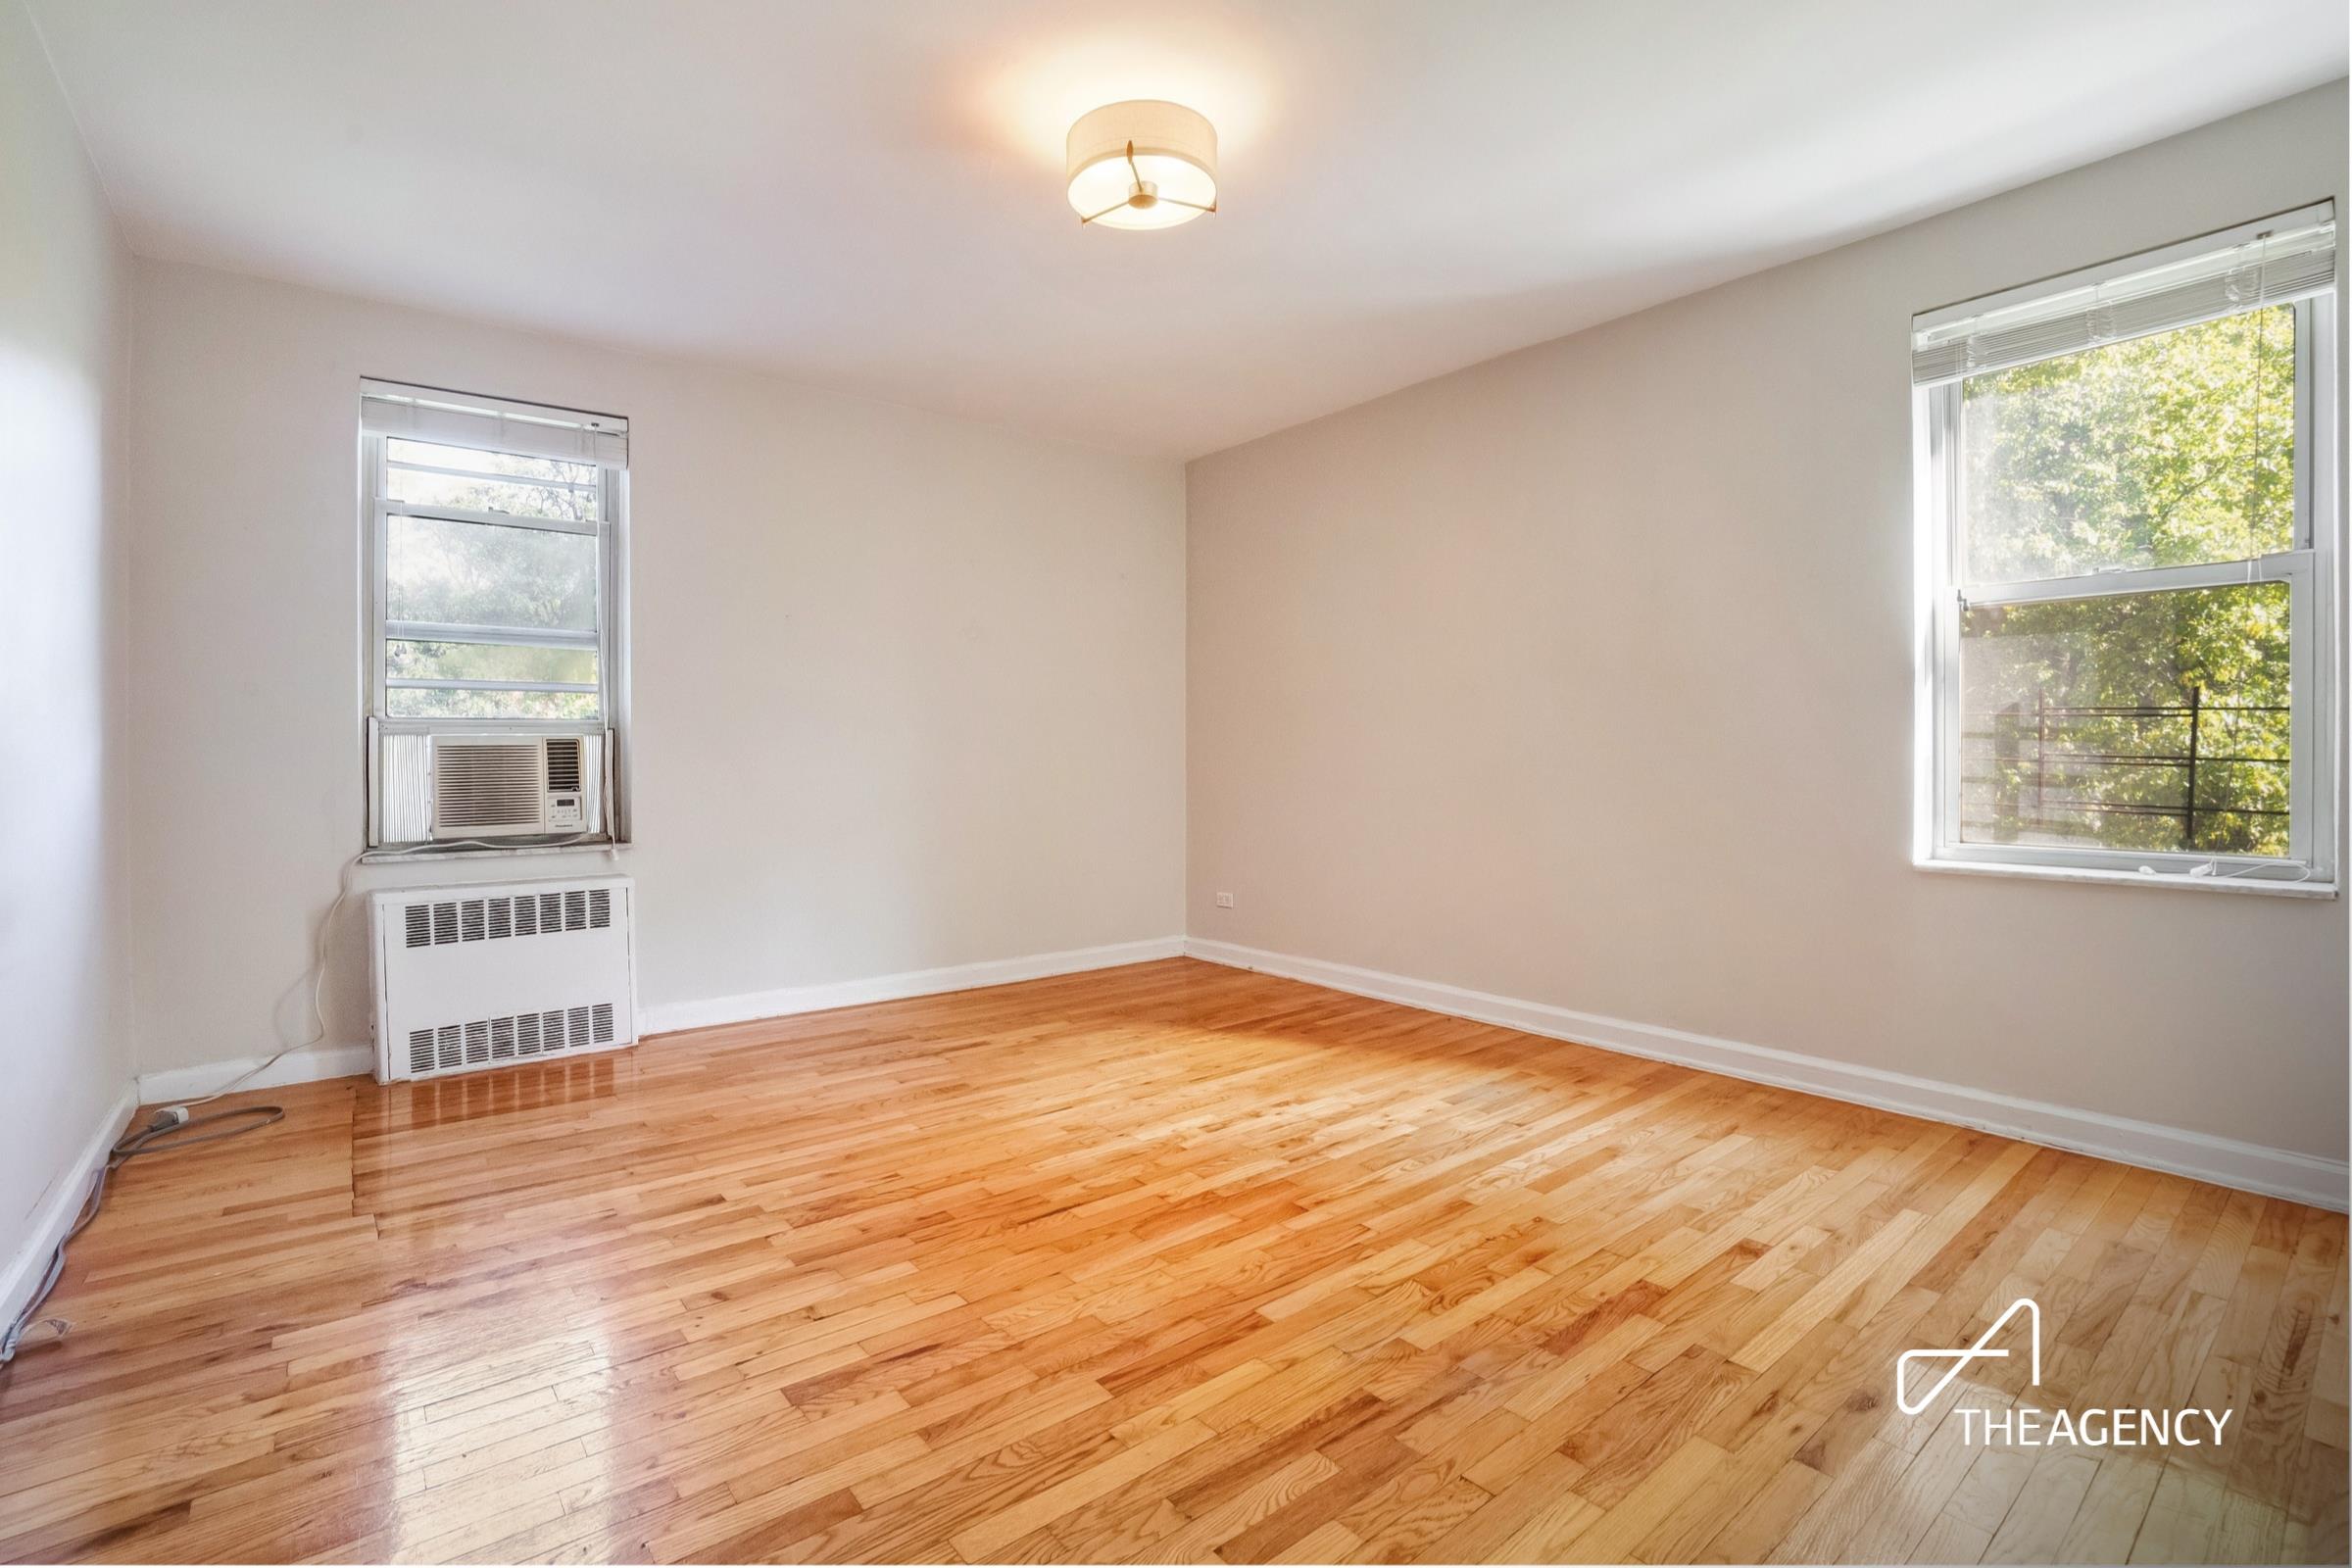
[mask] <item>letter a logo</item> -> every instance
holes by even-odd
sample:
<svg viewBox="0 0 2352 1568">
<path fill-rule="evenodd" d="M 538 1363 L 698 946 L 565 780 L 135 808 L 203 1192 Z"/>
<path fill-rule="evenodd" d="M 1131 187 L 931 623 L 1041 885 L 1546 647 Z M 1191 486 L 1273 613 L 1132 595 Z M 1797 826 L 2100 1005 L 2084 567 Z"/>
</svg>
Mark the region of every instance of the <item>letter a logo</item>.
<svg viewBox="0 0 2352 1568">
<path fill-rule="evenodd" d="M 2022 1310 L 2030 1320 L 2030 1373 L 2033 1384 L 2039 1385 L 2041 1322 L 2037 1302 L 2022 1297 L 2011 1303 L 1973 1344 L 1964 1348 L 1937 1348 L 1905 1350 L 1898 1356 L 1896 1372 L 1896 1397 L 1898 1408 L 1907 1415 L 1921 1414 L 1972 1361 L 1982 1358 L 2007 1358 L 2011 1352 L 2005 1348 L 1986 1348 L 1988 1343 Z M 1948 1360 L 1951 1366 L 1915 1397 L 1906 1391 L 1911 1362 Z"/>
</svg>

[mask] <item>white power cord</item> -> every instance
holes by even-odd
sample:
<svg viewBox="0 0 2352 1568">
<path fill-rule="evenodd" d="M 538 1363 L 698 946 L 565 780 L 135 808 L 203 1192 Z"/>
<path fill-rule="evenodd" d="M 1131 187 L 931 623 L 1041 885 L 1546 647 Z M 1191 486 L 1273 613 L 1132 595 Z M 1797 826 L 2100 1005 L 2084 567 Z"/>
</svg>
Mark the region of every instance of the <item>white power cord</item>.
<svg viewBox="0 0 2352 1568">
<path fill-rule="evenodd" d="M 2217 856 L 2202 863 L 2190 866 L 2184 874 L 2191 879 L 2220 880 L 2250 876 L 2255 873 L 2284 868 L 2284 862 L 2254 860 L 2228 871 L 2221 869 L 2222 862 Z M 2295 875 L 2259 877 L 2260 881 L 2293 884 L 2311 880 L 2314 867 L 2304 864 L 2295 867 Z M 2153 877 L 2161 874 L 2150 864 L 2142 864 L 2138 868 L 2141 874 Z"/>
<path fill-rule="evenodd" d="M 2217 856 L 2201 865 L 2192 866 L 2186 874 L 2191 877 L 2219 880 L 2240 877 L 2276 868 L 2273 862 L 2253 861 L 2229 871 L 2220 870 L 2221 862 Z M 2298 867 L 2294 876 L 2264 877 L 2259 880 L 2294 883 L 2310 880 L 2312 869 L 2308 864 Z"/>
<path fill-rule="evenodd" d="M 206 1096 L 178 1102 L 173 1108 L 181 1110 L 206 1103 L 232 1092 L 293 1053 L 324 1043 L 328 1032 L 323 1013 L 322 997 L 327 938 L 337 915 L 352 894 L 352 878 L 365 857 L 356 857 L 346 863 L 339 874 L 338 894 L 321 920 L 315 939 L 311 980 L 311 1008 L 316 1028 L 310 1038 L 294 1045 L 287 1045 Z"/>
<path fill-rule="evenodd" d="M 143 1127 L 123 1135 L 92 1177 L 84 1201 L 67 1235 L 61 1239 L 31 1298 L 13 1321 L 0 1330 L 0 1370 L 10 1366 L 33 1326 L 45 1325 L 52 1331 L 47 1344 L 63 1338 L 71 1327 L 64 1319 L 34 1317 L 63 1275 L 68 1248 L 98 1215 L 112 1172 L 133 1157 L 239 1134 L 283 1119 L 282 1107 L 256 1104 L 191 1118 L 190 1110 L 233 1092 L 294 1053 L 324 1043 L 328 1034 L 322 1000 L 327 942 L 335 919 L 354 892 L 353 879 L 360 865 L 421 858 L 453 848 L 513 849 L 514 845 L 475 840 L 444 841 L 408 849 L 368 852 L 347 860 L 338 875 L 338 892 L 317 928 L 310 978 L 314 1033 L 304 1041 L 283 1047 L 210 1094 L 160 1108 Z M 618 859 L 619 844 L 608 838 L 584 834 L 534 848 L 572 848 L 598 837 L 613 859 Z M 183 1130 L 224 1121 L 237 1122 L 232 1128 L 189 1137 Z"/>
<path fill-rule="evenodd" d="M 193 1118 L 177 1105 L 157 1112 L 144 1126 L 127 1132 L 110 1148 L 107 1157 L 93 1174 L 82 1204 L 65 1237 L 60 1240 L 38 1286 L 21 1312 L 0 1334 L 0 1372 L 4 1372 L 27 1343 L 26 1335 L 37 1326 L 49 1328 L 49 1337 L 29 1344 L 53 1344 L 71 1332 L 71 1323 L 64 1318 L 35 1316 L 62 1277 L 69 1246 L 91 1224 L 102 1206 L 111 1174 L 132 1158 L 238 1136 L 284 1119 L 283 1108 L 272 1105 L 245 1105 Z M 223 1123 L 231 1124 L 210 1132 L 194 1133 L 193 1129 Z"/>
<path fill-rule="evenodd" d="M 326 962 L 326 946 L 336 916 L 354 894 L 353 878 L 361 865 L 427 858 L 453 848 L 513 849 L 514 845 L 476 840 L 453 840 L 401 849 L 365 852 L 346 862 L 339 873 L 338 892 L 317 930 L 311 972 L 311 997 L 314 1030 L 307 1040 L 284 1046 L 207 1096 L 176 1102 L 179 1109 L 205 1104 L 232 1092 L 271 1068 L 288 1055 L 326 1043 L 329 1032 L 323 1013 L 322 993 Z M 595 835 L 580 835 L 532 848 L 562 849 L 584 845 Z M 618 845 L 603 839 L 617 858 Z"/>
</svg>

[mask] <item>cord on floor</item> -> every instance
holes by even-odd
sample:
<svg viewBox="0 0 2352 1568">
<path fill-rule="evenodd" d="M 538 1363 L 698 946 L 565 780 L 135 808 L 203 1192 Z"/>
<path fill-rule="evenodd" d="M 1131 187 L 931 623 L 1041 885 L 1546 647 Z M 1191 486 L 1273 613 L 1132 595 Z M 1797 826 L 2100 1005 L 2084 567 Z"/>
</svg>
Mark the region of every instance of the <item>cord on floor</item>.
<svg viewBox="0 0 2352 1568">
<path fill-rule="evenodd" d="M 72 1329 L 65 1318 L 35 1316 L 62 1278 L 69 1247 L 92 1222 L 101 1209 L 111 1174 L 133 1158 L 167 1152 L 241 1135 L 283 1119 L 286 1112 L 277 1105 L 249 1105 L 191 1117 L 183 1104 L 158 1111 L 145 1125 L 126 1134 L 113 1146 L 91 1179 L 89 1189 L 74 1223 L 59 1243 L 31 1298 L 0 1338 L 0 1370 L 10 1366 L 20 1350 L 58 1342 Z M 39 1327 L 52 1331 L 43 1338 L 27 1340 L 28 1333 Z M 220 1130 L 187 1137 L 193 1129 L 215 1125 Z"/>
</svg>

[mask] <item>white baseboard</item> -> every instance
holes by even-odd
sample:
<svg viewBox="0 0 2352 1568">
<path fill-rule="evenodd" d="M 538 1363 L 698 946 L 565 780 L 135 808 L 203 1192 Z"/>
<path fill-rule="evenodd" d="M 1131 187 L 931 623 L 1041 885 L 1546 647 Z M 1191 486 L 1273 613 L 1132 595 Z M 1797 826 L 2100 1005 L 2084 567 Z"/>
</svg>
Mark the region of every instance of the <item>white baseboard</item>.
<svg viewBox="0 0 2352 1568">
<path fill-rule="evenodd" d="M 30 1234 L 9 1258 L 0 1274 L 0 1330 L 12 1324 L 41 1281 L 60 1242 L 64 1239 L 86 1198 L 89 1178 L 119 1139 L 139 1103 L 133 1086 L 126 1083 L 67 1169 L 37 1206 Z"/>
<path fill-rule="evenodd" d="M 900 1000 L 1075 973 L 1183 956 L 1186 946 L 1184 938 L 1173 936 L 801 987 L 657 1005 L 641 1009 L 638 1020 L 641 1036 Z"/>
<path fill-rule="evenodd" d="M 233 1083 L 238 1091 L 278 1087 L 373 1072 L 373 1051 L 367 1044 L 320 1045 L 286 1053 L 265 1068 L 266 1057 L 241 1058 L 139 1074 L 136 1086 L 140 1104 L 167 1103 L 215 1094 Z"/>
<path fill-rule="evenodd" d="M 1182 956 L 1185 942 L 1180 936 L 1149 940 L 646 1007 L 638 1015 L 639 1036 L 977 988 Z M 292 1051 L 237 1085 L 239 1090 L 269 1088 L 373 1072 L 373 1051 L 367 1044 L 342 1044 Z M 267 1058 L 249 1057 L 144 1073 L 137 1078 L 137 1103 L 157 1104 L 212 1094 L 257 1067 Z"/>
<path fill-rule="evenodd" d="M 1161 938 L 646 1007 L 638 1015 L 641 1036 L 967 990 L 1184 956 L 1277 975 L 1398 1004 L 1997 1134 L 2344 1212 L 2352 1203 L 2352 1174 L 2347 1162 L 1850 1063 L 1331 962 L 1197 938 Z M 342 1045 L 292 1052 L 240 1087 L 263 1088 L 370 1072 L 373 1054 L 366 1045 Z M 136 1103 L 166 1102 L 212 1093 L 257 1064 L 256 1058 L 141 1074 L 136 1085 Z M 6 1288 L 15 1290 L 21 1258 L 11 1260 Z M 111 1125 L 118 1131 L 131 1107 L 127 1102 Z M 78 1202 L 78 1183 L 73 1193 L 51 1204 Z M 39 1248 L 37 1262 L 45 1263 L 53 1239 Z"/>
<path fill-rule="evenodd" d="M 1624 1020 L 1337 963 L 1200 939 L 1186 940 L 1187 956 L 1439 1012 L 1993 1133 L 2338 1211 L 2352 1200 L 2352 1174 L 2346 1162 L 1805 1054 Z"/>
</svg>

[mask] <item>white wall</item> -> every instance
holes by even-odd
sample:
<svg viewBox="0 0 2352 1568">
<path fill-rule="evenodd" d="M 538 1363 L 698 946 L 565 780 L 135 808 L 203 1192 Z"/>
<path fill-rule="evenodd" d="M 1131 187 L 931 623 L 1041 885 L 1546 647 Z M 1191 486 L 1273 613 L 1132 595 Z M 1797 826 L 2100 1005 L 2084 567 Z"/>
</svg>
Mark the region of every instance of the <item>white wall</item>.
<svg viewBox="0 0 2352 1568">
<path fill-rule="evenodd" d="M 641 1001 L 654 1006 L 1177 934 L 1182 929 L 1184 507 L 1182 469 L 706 367 L 641 358 L 188 267 L 137 263 L 131 697 L 139 745 L 131 806 L 138 871 L 136 1024 L 146 1071 L 246 1056 L 306 1035 L 311 935 L 363 830 L 356 428 L 359 378 L 370 375 L 618 413 L 631 419 L 637 848 L 622 858 L 639 882 Z M 333 1040 L 367 1040 L 365 914 L 354 903 L 332 940 L 327 1003 Z M 368 868 L 364 884 L 604 869 L 600 858 Z"/>
<path fill-rule="evenodd" d="M 1190 933 L 2338 1158 L 2346 1152 L 2346 905 L 1924 873 L 1911 865 L 1912 585 L 1907 329 L 1913 312 L 2332 195 L 2346 213 L 2345 91 L 2339 83 L 1936 219 L 1484 365 L 1190 466 Z"/>
<path fill-rule="evenodd" d="M 122 249 L 71 119 L 23 9 L 0 3 L 0 1324 L 15 1314 L 6 1270 L 34 1240 L 33 1217 L 59 1183 L 79 1181 L 75 1158 L 129 1079 L 118 834 L 127 763 L 114 709 L 123 677 L 121 514 L 110 463 L 118 442 L 118 378 L 126 326 Z"/>
<path fill-rule="evenodd" d="M 643 1001 L 656 1007 L 1172 934 L 1178 930 L 2338 1157 L 2345 1148 L 2345 905 L 1932 876 L 1908 864 L 1910 681 L 1907 318 L 1917 309 L 2346 190 L 2341 84 L 1899 231 L 1453 375 L 1191 466 L 1177 469 L 711 368 L 643 358 L 180 266 L 122 262 L 53 85 L 15 8 L 7 8 L 1 229 L 8 570 L 0 571 L 0 929 L 11 1094 L 0 1098 L 0 1225 L 19 1226 L 131 1064 L 153 1071 L 255 1054 L 304 1036 L 311 929 L 359 841 L 362 800 L 354 393 L 371 374 L 623 412 L 634 421 L 636 694 Z M 330 943 L 329 1039 L 366 1039 L 364 921 L 349 910 Z M 127 368 L 129 540 L 114 523 L 106 460 L 125 292 L 139 332 Z M 604 867 L 587 858 L 519 862 L 531 875 Z M 511 876 L 518 862 L 471 862 L 435 875 Z"/>
</svg>

